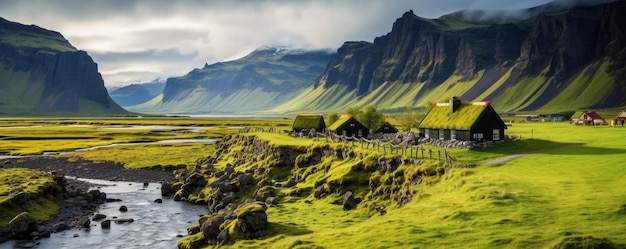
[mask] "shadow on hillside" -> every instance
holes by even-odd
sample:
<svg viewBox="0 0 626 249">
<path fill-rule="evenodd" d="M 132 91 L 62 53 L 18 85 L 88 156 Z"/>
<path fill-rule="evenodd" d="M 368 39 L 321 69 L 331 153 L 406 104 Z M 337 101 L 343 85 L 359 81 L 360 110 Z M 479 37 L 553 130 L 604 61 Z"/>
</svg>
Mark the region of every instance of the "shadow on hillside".
<svg viewBox="0 0 626 249">
<path fill-rule="evenodd" d="M 588 146 L 583 143 L 568 143 L 537 139 L 527 139 L 520 141 L 512 141 L 493 145 L 487 148 L 474 149 L 478 152 L 495 153 L 505 156 L 524 154 L 539 154 L 562 155 L 601 155 L 626 154 L 626 149 L 618 148 L 614 148 L 596 147 Z"/>
<path fill-rule="evenodd" d="M 279 234 L 284 234 L 282 235 L 288 234 L 292 236 L 303 235 L 312 233 L 313 231 L 303 228 L 304 227 L 293 223 L 270 223 L 271 229 L 277 230 Z"/>
</svg>

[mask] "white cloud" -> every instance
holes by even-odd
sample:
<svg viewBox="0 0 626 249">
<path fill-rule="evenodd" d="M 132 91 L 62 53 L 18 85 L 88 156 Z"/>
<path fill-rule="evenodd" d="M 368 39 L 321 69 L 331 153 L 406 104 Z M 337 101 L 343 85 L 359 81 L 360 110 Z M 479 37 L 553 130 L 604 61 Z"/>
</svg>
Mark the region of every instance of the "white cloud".
<svg viewBox="0 0 626 249">
<path fill-rule="evenodd" d="M 150 81 L 159 76 L 182 75 L 193 69 L 208 63 L 238 58 L 259 47 L 269 45 L 316 49 L 337 49 L 344 41 L 363 40 L 369 41 L 390 31 L 394 21 L 410 8 L 419 16 L 433 18 L 455 11 L 469 8 L 478 9 L 493 9 L 522 8 L 544 3 L 549 0 L 516 1 L 484 0 L 392 0 L 388 1 L 370 0 L 302 0 L 298 1 L 278 0 L 231 0 L 227 1 L 195 0 L 178 1 L 162 0 L 145 1 L 137 0 L 31 0 L 27 1 L 1 0 L 0 5 L 0 17 L 27 24 L 33 24 L 60 32 L 77 48 L 88 51 L 97 62 L 107 85 L 123 84 L 138 81 Z M 114 55 L 125 60 L 115 59 Z"/>
</svg>

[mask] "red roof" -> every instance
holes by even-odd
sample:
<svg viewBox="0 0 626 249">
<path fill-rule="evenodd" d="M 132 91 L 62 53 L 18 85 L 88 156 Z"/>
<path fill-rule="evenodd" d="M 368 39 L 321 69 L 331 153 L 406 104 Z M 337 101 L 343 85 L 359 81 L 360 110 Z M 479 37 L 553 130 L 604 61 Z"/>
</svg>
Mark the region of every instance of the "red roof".
<svg viewBox="0 0 626 249">
<path fill-rule="evenodd" d="M 584 118 L 585 116 L 588 117 L 592 118 L 594 120 L 598 119 L 603 120 L 603 118 L 595 112 L 591 111 L 589 112 L 583 112 L 583 113 L 580 118 Z"/>
</svg>

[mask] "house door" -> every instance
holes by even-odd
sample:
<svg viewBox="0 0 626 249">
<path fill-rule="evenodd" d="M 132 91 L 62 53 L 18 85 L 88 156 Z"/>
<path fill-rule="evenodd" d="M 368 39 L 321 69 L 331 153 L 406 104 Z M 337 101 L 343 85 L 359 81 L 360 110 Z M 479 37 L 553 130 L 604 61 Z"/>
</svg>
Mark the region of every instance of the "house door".
<svg viewBox="0 0 626 249">
<path fill-rule="evenodd" d="M 496 141 L 500 140 L 500 129 L 493 129 L 493 140 Z"/>
<path fill-rule="evenodd" d="M 456 130 L 450 130 L 450 140 L 454 140 L 452 141 L 456 140 Z"/>
</svg>

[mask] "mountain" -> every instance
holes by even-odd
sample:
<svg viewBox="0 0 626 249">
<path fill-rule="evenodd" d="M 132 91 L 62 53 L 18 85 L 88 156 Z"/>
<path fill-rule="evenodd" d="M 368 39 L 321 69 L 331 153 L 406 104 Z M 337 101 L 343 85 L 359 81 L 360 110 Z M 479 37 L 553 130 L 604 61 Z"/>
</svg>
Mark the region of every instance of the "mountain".
<svg viewBox="0 0 626 249">
<path fill-rule="evenodd" d="M 76 50 L 60 33 L 44 29 L 33 25 L 29 26 L 13 22 L 0 18 L 0 90 L 0 115 L 6 116 L 25 115 L 121 115 L 129 113 L 112 101 L 107 92 L 102 78 L 98 71 L 97 65 L 85 51 Z"/>
<path fill-rule="evenodd" d="M 586 4 L 568 9 L 559 8 L 554 4 L 560 1 L 517 13 L 517 17 L 505 18 L 506 14 L 490 15 L 475 11 L 454 13 L 437 19 L 420 18 L 411 11 L 407 12 L 393 24 L 391 32 L 370 42 L 346 42 L 337 51 L 318 81 L 298 96 L 271 111 L 280 113 L 300 111 L 341 111 L 352 105 L 373 105 L 382 110 L 390 111 L 399 110 L 406 106 L 428 106 L 433 102 L 449 100 L 453 96 L 458 96 L 465 101 L 479 101 L 490 100 L 494 107 L 501 112 L 544 111 L 549 112 L 593 108 L 621 107 L 626 105 L 626 18 L 626 0 L 592 6 Z"/>
<path fill-rule="evenodd" d="M 136 105 L 141 104 L 150 100 L 162 93 L 165 86 L 165 82 L 162 82 L 157 79 L 156 80 L 148 83 L 133 84 L 126 86 L 114 89 L 109 89 L 109 94 L 112 99 L 118 104 L 124 107 Z"/>
<path fill-rule="evenodd" d="M 305 51 L 280 48 L 262 48 L 254 51 L 242 58 L 231 61 L 216 63 L 211 65 L 205 64 L 204 68 L 191 70 L 186 76 L 168 78 L 162 94 L 143 104 L 126 107 L 132 111 L 150 113 L 190 114 L 195 113 L 242 113 L 270 109 L 293 98 L 317 80 L 333 54 L 327 51 Z"/>
</svg>

